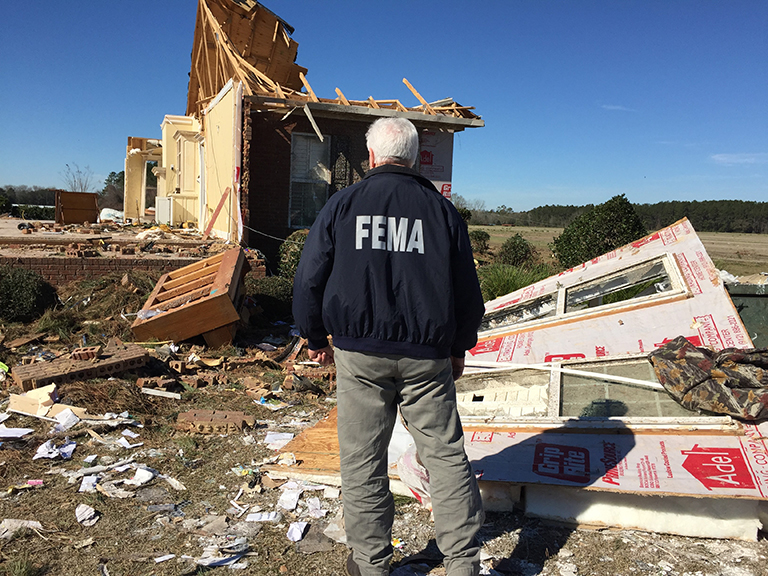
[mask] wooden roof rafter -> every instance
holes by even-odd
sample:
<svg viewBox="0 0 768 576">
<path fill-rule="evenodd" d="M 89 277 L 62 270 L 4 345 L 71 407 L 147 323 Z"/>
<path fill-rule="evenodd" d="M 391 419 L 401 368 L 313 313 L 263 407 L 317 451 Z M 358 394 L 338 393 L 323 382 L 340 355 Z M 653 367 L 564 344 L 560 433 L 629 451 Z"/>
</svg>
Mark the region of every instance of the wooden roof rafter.
<svg viewBox="0 0 768 576">
<path fill-rule="evenodd" d="M 274 110 L 302 108 L 308 103 L 392 111 L 405 114 L 415 113 L 430 116 L 442 116 L 460 119 L 479 119 L 471 107 L 459 105 L 450 98 L 429 103 L 406 78 L 402 81 L 421 105 L 407 108 L 399 99 L 375 99 L 371 96 L 363 100 L 351 100 L 337 87 L 335 99 L 319 98 L 306 78 L 306 69 L 294 63 L 298 44 L 289 36 L 294 29 L 255 0 L 198 0 L 198 11 L 195 31 L 187 108 L 187 115 L 199 115 L 207 102 L 211 101 L 231 78 L 243 83 L 243 93 L 245 97 L 256 96 L 267 98 L 257 100 L 258 104 Z M 466 125 L 478 126 L 483 124 L 471 122 Z"/>
</svg>

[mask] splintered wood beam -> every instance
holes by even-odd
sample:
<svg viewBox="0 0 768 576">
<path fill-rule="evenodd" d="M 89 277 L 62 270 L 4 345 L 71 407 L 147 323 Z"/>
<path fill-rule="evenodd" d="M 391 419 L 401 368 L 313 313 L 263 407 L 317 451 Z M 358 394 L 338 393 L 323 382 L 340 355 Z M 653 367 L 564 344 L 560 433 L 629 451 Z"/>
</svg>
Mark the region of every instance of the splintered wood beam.
<svg viewBox="0 0 768 576">
<path fill-rule="evenodd" d="M 341 103 L 348 106 L 350 105 L 349 101 L 347 99 L 339 88 L 338 87 L 334 89 L 337 94 Z"/>
<path fill-rule="evenodd" d="M 412 85 L 406 78 L 403 78 L 403 82 L 414 95 L 422 104 L 426 112 L 432 115 L 436 115 L 435 111 Z"/>
<path fill-rule="evenodd" d="M 402 112 L 406 112 L 409 110 L 398 101 L 400 100 L 395 100 L 394 103 L 396 107 L 397 110 Z"/>
<path fill-rule="evenodd" d="M 304 86 L 309 94 L 310 98 L 313 102 L 319 102 L 319 100 L 315 94 L 303 73 L 299 71 L 299 77 Z"/>
<path fill-rule="evenodd" d="M 380 109 L 380 106 L 372 96 L 369 96 L 368 101 L 370 104 L 371 108 L 376 109 Z"/>
<path fill-rule="evenodd" d="M 281 98 L 285 98 L 285 94 L 283 92 L 281 87 L 279 83 L 276 83 L 275 86 L 275 92 L 277 96 Z"/>
<path fill-rule="evenodd" d="M 315 121 L 310 109 L 309 108 L 308 104 L 305 104 L 303 108 L 305 113 L 311 124 L 320 141 L 324 143 L 324 138 Z"/>
</svg>

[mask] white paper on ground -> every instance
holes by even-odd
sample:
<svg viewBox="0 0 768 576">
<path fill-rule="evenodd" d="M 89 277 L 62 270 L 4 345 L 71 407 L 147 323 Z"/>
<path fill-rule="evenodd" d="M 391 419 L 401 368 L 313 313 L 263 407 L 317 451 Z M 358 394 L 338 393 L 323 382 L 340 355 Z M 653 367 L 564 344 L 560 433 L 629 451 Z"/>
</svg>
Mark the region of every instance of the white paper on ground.
<svg viewBox="0 0 768 576">
<path fill-rule="evenodd" d="M 125 480 L 125 484 L 140 486 L 152 480 L 156 476 L 155 472 L 147 468 L 137 468 L 132 479 Z"/>
<path fill-rule="evenodd" d="M 25 528 L 41 530 L 43 529 L 42 525 L 37 521 L 13 519 L 4 519 L 0 524 L 0 538 L 8 539 L 12 537 L 15 532 L 21 529 Z"/>
<path fill-rule="evenodd" d="M 127 449 L 134 448 L 138 447 L 143 445 L 143 441 L 135 444 L 131 444 L 125 437 L 121 437 L 121 438 L 117 440 L 117 444 Z"/>
<path fill-rule="evenodd" d="M 297 505 L 302 492 L 301 490 L 284 490 L 279 499 L 276 506 L 290 511 L 295 509 Z"/>
<path fill-rule="evenodd" d="M 176 557 L 176 555 L 171 553 L 172 554 L 168 554 L 158 557 L 154 558 L 155 563 L 161 563 Z"/>
<path fill-rule="evenodd" d="M 79 504 L 76 509 L 75 513 L 78 522 L 85 526 L 92 526 L 98 521 L 99 517 L 97 512 L 91 507 L 85 504 Z"/>
<path fill-rule="evenodd" d="M 268 432 L 266 436 L 264 441 L 268 448 L 274 450 L 278 450 L 282 448 L 289 442 L 293 439 L 294 435 L 293 433 Z"/>
<path fill-rule="evenodd" d="M 132 431 L 128 429 L 124 429 L 122 432 L 122 435 L 125 436 L 132 438 L 136 438 L 141 435 Z"/>
<path fill-rule="evenodd" d="M 34 432 L 34 429 L 24 428 L 7 428 L 4 424 L 0 424 L 0 438 L 20 438 L 29 433 Z"/>
<path fill-rule="evenodd" d="M 68 430 L 78 423 L 80 420 L 70 408 L 66 408 L 54 417 L 57 422 L 54 426 L 55 431 L 60 432 Z"/>
<path fill-rule="evenodd" d="M 99 476 L 95 475 L 89 475 L 82 478 L 81 485 L 78 491 L 81 492 L 95 492 Z"/>
<path fill-rule="evenodd" d="M 308 524 L 309 523 L 301 521 L 299 522 L 294 522 L 290 524 L 287 534 L 288 539 L 294 542 L 298 542 L 303 538 L 304 532 Z"/>
<path fill-rule="evenodd" d="M 308 511 L 310 516 L 314 518 L 324 518 L 328 511 L 321 508 L 320 501 L 318 497 L 312 497 L 307 500 Z"/>
<path fill-rule="evenodd" d="M 247 515 L 245 521 L 248 522 L 279 522 L 282 516 L 279 512 L 273 512 L 261 512 L 251 513 Z"/>
</svg>

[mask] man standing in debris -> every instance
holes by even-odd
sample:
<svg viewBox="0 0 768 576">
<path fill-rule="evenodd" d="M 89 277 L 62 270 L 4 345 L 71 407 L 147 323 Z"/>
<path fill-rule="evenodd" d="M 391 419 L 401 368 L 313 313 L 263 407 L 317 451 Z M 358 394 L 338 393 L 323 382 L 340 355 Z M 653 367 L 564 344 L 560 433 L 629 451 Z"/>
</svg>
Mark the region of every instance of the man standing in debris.
<svg viewBox="0 0 768 576">
<path fill-rule="evenodd" d="M 463 434 L 457 410 L 454 381 L 463 373 L 465 351 L 474 346 L 484 307 L 465 224 L 451 203 L 440 195 L 430 181 L 413 169 L 419 146 L 417 129 L 405 118 L 381 118 L 371 125 L 366 135 L 371 169 L 363 180 L 333 195 L 321 211 L 308 236 L 294 282 L 293 312 L 298 329 L 308 341 L 309 357 L 323 364 L 337 363 L 338 434 L 347 543 L 353 550 L 345 565 L 349 575 L 378 576 L 389 574 L 394 503 L 389 489 L 387 451 L 399 407 L 429 475 L 437 543 L 444 555 L 447 576 L 473 576 L 479 574 L 479 545 L 475 536 L 484 519 L 479 491 L 463 446 Z M 330 333 L 334 348 L 327 344 Z"/>
</svg>

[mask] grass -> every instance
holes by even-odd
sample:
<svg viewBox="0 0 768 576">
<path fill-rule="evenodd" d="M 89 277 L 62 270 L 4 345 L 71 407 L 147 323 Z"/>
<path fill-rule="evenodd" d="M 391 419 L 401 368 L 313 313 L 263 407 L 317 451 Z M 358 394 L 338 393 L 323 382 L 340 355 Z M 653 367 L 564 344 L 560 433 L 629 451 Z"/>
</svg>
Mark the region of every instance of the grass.
<svg viewBox="0 0 768 576">
<path fill-rule="evenodd" d="M 697 232 L 708 254 L 717 268 L 738 276 L 768 271 L 768 234 L 751 234 L 708 232 Z M 470 226 L 469 230 L 482 229 L 490 234 L 489 246 L 491 251 L 497 251 L 506 239 L 518 233 L 534 245 L 542 262 L 554 264 L 548 245 L 563 230 L 559 228 L 504 226 Z"/>
</svg>

